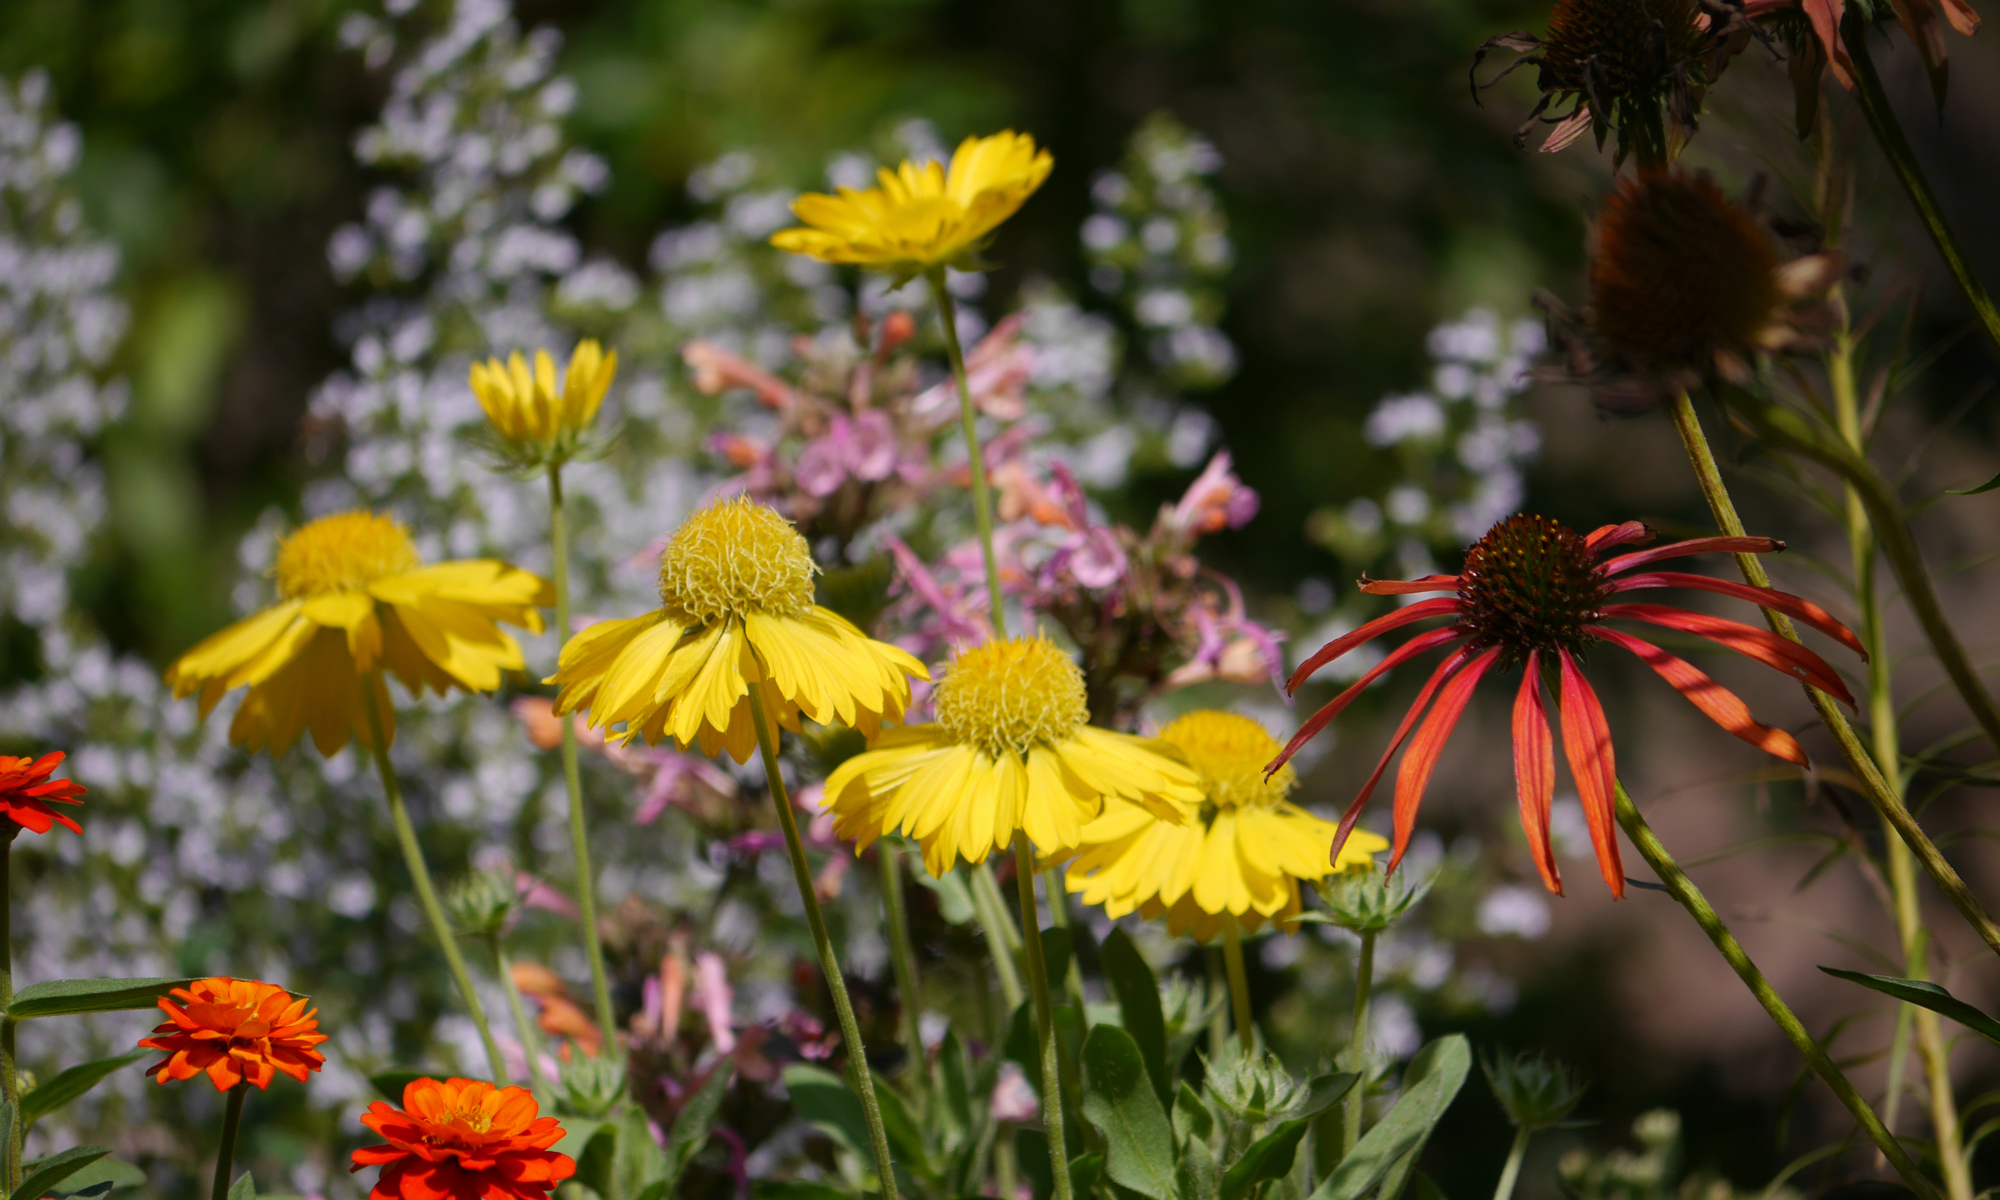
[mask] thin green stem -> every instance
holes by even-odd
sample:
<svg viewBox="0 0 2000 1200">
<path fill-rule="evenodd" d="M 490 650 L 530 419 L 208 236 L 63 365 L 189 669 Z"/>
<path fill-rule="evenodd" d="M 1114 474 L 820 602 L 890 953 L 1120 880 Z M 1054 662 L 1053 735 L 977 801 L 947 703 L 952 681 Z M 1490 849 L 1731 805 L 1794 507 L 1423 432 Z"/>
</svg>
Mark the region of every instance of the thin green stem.
<svg viewBox="0 0 2000 1200">
<path fill-rule="evenodd" d="M 397 837 L 420 902 L 464 1004 L 486 1051 L 494 1080 L 502 1084 L 511 1082 L 449 921 L 439 901 L 428 865 L 405 805 L 390 758 L 386 730 L 377 695 L 384 688 L 380 672 L 372 672 L 362 680 L 363 703 L 371 734 L 373 753 Z"/>
<path fill-rule="evenodd" d="M 1652 831 L 1620 782 L 1616 789 L 1616 814 L 1620 825 L 1676 901 L 1685 908 L 1777 1026 L 1860 1125 L 1904 1182 L 1923 1200 L 1938 1200 L 1938 1193 L 1858 1092 L 1773 988 L 1728 929 L 1719 915 Z"/>
<path fill-rule="evenodd" d="M 579 924 L 591 973 L 595 1012 L 607 1054 L 616 1057 L 618 1044 L 616 1024 L 598 925 L 595 890 L 580 774 L 579 753 L 572 719 L 561 719 L 561 759 L 569 811 L 568 815 L 579 909 Z M 556 627 L 559 644 L 570 635 L 570 593 L 568 540 L 560 464 L 552 464 L 548 469 Z"/>
<path fill-rule="evenodd" d="M 249 1084 L 246 1080 L 229 1089 L 227 1096 L 220 1143 L 210 1200 L 227 1200 L 230 1186 L 234 1154 Z"/>
<path fill-rule="evenodd" d="M 888 927 L 892 967 L 902 1007 L 902 1032 L 907 1060 L 908 1079 L 914 1091 L 920 1094 L 924 1088 L 927 1058 L 921 1035 L 921 997 L 902 879 L 901 852 L 890 840 L 876 842 L 879 875 Z"/>
<path fill-rule="evenodd" d="M 765 707 L 761 682 L 752 682 L 748 689 L 749 706 L 772 799 L 777 811 L 811 934 L 833 1000 L 842 1036 L 850 1085 L 861 1103 L 879 1179 L 881 1200 L 896 1200 L 897 1190 L 893 1163 L 863 1041 L 816 893 L 805 849 L 778 761 L 778 732 Z"/>
<path fill-rule="evenodd" d="M 1875 68 L 1867 40 L 1869 28 L 1860 5 L 1850 7 L 1842 37 L 1853 62 L 1858 100 L 1872 133 L 1951 274 L 1989 339 L 2000 349 L 2000 310 L 1973 271 L 1961 246 L 1909 144 Z"/>
<path fill-rule="evenodd" d="M 1801 685 L 1824 726 L 1833 735 L 1865 795 L 1915 855 L 1925 871 L 1989 947 L 2000 953 L 2000 929 L 1910 812 L 1832 698 L 1810 685 Z M 1673 407 L 1674 419 L 1707 503 L 1720 530 L 1729 536 L 1744 536 L 1744 528 L 1686 391 L 1677 394 Z M 1770 578 L 1755 554 L 1734 555 L 1744 579 L 1753 586 L 1770 587 Z M 1767 607 L 1764 614 L 1772 630 L 1794 642 L 1800 640 L 1789 618 Z M 1878 518 L 1875 528 L 1878 537 L 1883 531 Z"/>
<path fill-rule="evenodd" d="M 996 637 L 1007 638 L 1003 592 L 994 546 L 994 515 L 977 427 L 977 416 L 955 322 L 955 306 L 947 285 L 945 271 L 942 266 L 931 269 L 926 276 L 941 318 L 950 367 L 960 398 L 962 428 L 969 456 L 968 464 L 989 600 L 991 622 Z"/>
<path fill-rule="evenodd" d="M 14 1020 L 0 1015 L 0 1099 L 12 1108 L 4 1151 L 4 1177 L 9 1195 L 21 1182 L 22 1123 L 19 1112 L 19 1087 Z M 9 828 L 0 847 L 0 1014 L 11 1005 L 13 993 L 11 961 L 11 852 L 20 827 L 8 822 Z"/>
<path fill-rule="evenodd" d="M 507 999 L 517 1038 L 523 1049 L 531 1089 L 540 1095 L 545 1087 L 540 1064 L 540 1047 L 534 1024 L 530 1020 L 518 990 L 513 983 L 510 960 L 503 947 L 498 932 L 487 934 L 486 940 L 495 964 L 496 974 Z"/>
<path fill-rule="evenodd" d="M 1232 1004 L 1232 1013 L 1240 1049 L 1246 1058 L 1255 1052 L 1256 1038 L 1242 947 L 1240 926 L 1234 914 L 1226 912 L 1223 917 L 1224 957 Z"/>
<path fill-rule="evenodd" d="M 1077 1013 L 1082 1014 L 1085 1010 L 1085 1004 L 1079 955 L 1074 952 L 1075 942 L 1072 923 L 1067 901 L 1067 892 L 1061 876 L 1053 876 L 1047 889 L 1052 927 L 1072 930 L 1072 950 L 1062 983 L 1067 999 Z"/>
<path fill-rule="evenodd" d="M 1001 1020 L 1008 1021 L 1027 996 L 1013 957 L 1020 947 L 1019 932 L 1006 912 L 1005 900 L 988 865 L 982 862 L 970 868 L 970 890 L 974 904 L 975 914 L 981 925 L 1006 1008 Z"/>
<path fill-rule="evenodd" d="M 1510 1200 L 1515 1187 L 1528 1143 L 1533 1131 L 1531 1126 L 1523 1125 L 1518 1127 L 1494 1194 L 1494 1200 Z"/>
<path fill-rule="evenodd" d="M 1014 852 L 1024 953 L 1034 1011 L 1042 1079 L 1041 1102 L 1050 1158 L 1054 1200 L 1072 1200 L 1061 1072 L 1054 1015 L 1046 961 L 1043 953 L 1035 894 L 1034 854 L 1025 831 L 1015 831 Z"/>
<path fill-rule="evenodd" d="M 1349 1068 L 1358 1077 L 1343 1102 L 1342 1155 L 1350 1154 L 1360 1137 L 1368 1083 L 1367 1036 L 1367 1019 L 1372 987 L 1376 931 L 1361 931 L 1352 1026 L 1347 1052 Z"/>
</svg>

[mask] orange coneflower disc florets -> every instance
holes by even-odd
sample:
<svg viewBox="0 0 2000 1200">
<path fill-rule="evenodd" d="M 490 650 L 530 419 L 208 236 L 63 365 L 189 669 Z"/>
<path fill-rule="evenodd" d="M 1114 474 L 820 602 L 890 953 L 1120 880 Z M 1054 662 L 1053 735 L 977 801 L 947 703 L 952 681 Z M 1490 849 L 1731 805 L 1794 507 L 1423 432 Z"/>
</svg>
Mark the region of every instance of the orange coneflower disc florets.
<svg viewBox="0 0 2000 1200">
<path fill-rule="evenodd" d="M 550 1149 L 565 1135 L 556 1117 L 540 1117 L 533 1094 L 521 1087 L 497 1088 L 486 1082 L 455 1078 L 443 1081 L 427 1078 L 413 1081 L 405 1087 L 402 1110 L 379 1100 L 361 1117 L 363 1124 L 385 1139 L 385 1143 L 353 1151 L 353 1171 L 375 1164 L 383 1168 L 369 1200 L 540 1200 L 575 1172 L 574 1160 Z"/>
<path fill-rule="evenodd" d="M 0 755 L 0 814 L 20 827 L 36 833 L 47 833 L 54 823 L 59 823 L 74 832 L 82 833 L 80 827 L 74 819 L 48 807 L 50 803 L 79 805 L 83 802 L 77 798 L 87 790 L 81 785 L 69 779 L 52 780 L 47 777 L 66 759 L 64 752 L 53 752 L 38 759 Z"/>
<path fill-rule="evenodd" d="M 314 1047 L 328 1039 L 317 1031 L 316 1010 L 309 1010 L 305 999 L 292 997 L 285 989 L 263 982 L 217 977 L 197 981 L 187 988 L 177 988 L 157 1002 L 170 1019 L 137 1045 L 165 1051 L 169 1057 L 148 1070 L 160 1084 L 204 1074 L 223 1092 L 246 1081 L 263 1090 L 279 1072 L 303 1081 L 309 1072 L 320 1070 L 325 1059 Z"/>
</svg>

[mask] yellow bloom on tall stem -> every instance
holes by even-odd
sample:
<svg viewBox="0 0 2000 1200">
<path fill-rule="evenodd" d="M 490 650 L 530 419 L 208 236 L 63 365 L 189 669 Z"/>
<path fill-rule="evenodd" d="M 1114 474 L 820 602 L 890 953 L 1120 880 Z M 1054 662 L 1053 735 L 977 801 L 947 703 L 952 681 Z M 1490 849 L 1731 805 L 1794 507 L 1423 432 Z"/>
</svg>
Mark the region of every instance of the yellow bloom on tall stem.
<svg viewBox="0 0 2000 1200">
<path fill-rule="evenodd" d="M 549 582 L 496 560 L 464 560 L 425 566 L 406 529 L 393 518 L 358 510 L 314 520 L 280 541 L 275 572 L 280 602 L 200 642 L 165 672 L 177 699 L 198 692 L 203 719 L 229 690 L 249 688 L 230 729 L 231 740 L 249 750 L 285 751 L 308 728 L 319 751 L 331 756 L 351 740 L 373 749 L 364 687 L 372 688 L 388 740 L 394 741 L 394 720 L 381 675 L 386 668 L 412 692 L 493 691 L 506 671 L 524 668 L 520 646 L 500 622 L 541 633 L 539 607 L 554 599 Z"/>
<path fill-rule="evenodd" d="M 532 367 L 518 350 L 505 361 L 490 359 L 471 366 L 469 384 L 498 436 L 515 456 L 537 462 L 564 460 L 574 455 L 580 438 L 592 425 L 617 370 L 617 352 L 605 352 L 597 341 L 588 338 L 577 345 L 559 379 L 554 360 L 546 350 L 536 350 Z"/>
<path fill-rule="evenodd" d="M 1009 131 L 983 138 L 966 138 L 953 154 L 948 171 L 933 160 L 920 166 L 906 160 L 895 170 L 879 169 L 879 187 L 860 190 L 841 188 L 834 194 L 808 193 L 794 202 L 793 211 L 805 225 L 776 232 L 771 241 L 778 248 L 833 263 L 854 264 L 912 277 L 934 267 L 956 264 L 979 251 L 996 228 L 1014 214 L 1047 177 L 1054 162 L 1047 151 L 1036 149 L 1032 136 Z"/>
<path fill-rule="evenodd" d="M 1085 828 L 1110 799 L 1127 802 L 1160 822 L 1184 822 L 1201 799 L 1198 777 L 1174 749 L 1159 742 L 1089 726 L 1083 677 L 1069 657 L 1043 636 L 990 641 L 961 652 L 936 688 L 934 723 L 886 732 L 830 775 L 824 790 L 838 836 L 857 839 L 857 852 L 887 832 L 900 831 L 921 843 L 927 869 L 940 878 L 961 858 L 976 864 L 1009 845 L 1021 829 L 1045 858 L 1064 857 L 1079 845 Z"/>
<path fill-rule="evenodd" d="M 1330 854 L 1338 826 L 1292 804 L 1287 798 L 1297 781 L 1289 765 L 1265 779 L 1264 768 L 1282 748 L 1255 720 L 1229 712 L 1201 710 L 1185 714 L 1160 731 L 1159 739 L 1179 749 L 1200 776 L 1203 801 L 1197 818 L 1180 824 L 1161 821 L 1147 808 L 1119 799 L 1107 800 L 1103 813 L 1081 831 L 1081 853 L 1067 866 L 1067 888 L 1115 919 L 1136 910 L 1148 919 L 1166 915 L 1170 932 L 1210 942 L 1232 916 L 1246 933 L 1269 921 L 1284 928 L 1301 912 L 1300 881 L 1321 879 L 1340 870 L 1369 869 L 1375 853 L 1388 848 L 1384 838 L 1359 829 L 1350 835 L 1336 863 Z"/>
<path fill-rule="evenodd" d="M 661 608 L 639 617 L 598 623 L 573 636 L 561 652 L 557 674 L 544 681 L 559 686 L 555 715 L 588 710 L 588 722 L 627 742 L 636 737 L 652 743 L 670 735 L 684 748 L 697 742 L 706 755 L 725 750 L 744 763 L 758 744 L 749 691 L 756 686 L 767 712 L 786 729 L 798 731 L 800 716 L 875 734 L 884 720 L 899 722 L 910 699 L 909 677 L 929 678 L 924 665 L 898 647 L 870 639 L 845 618 L 814 603 L 815 566 L 804 538 L 778 513 L 743 496 L 717 501 L 691 516 L 671 538 L 660 559 Z"/>
</svg>

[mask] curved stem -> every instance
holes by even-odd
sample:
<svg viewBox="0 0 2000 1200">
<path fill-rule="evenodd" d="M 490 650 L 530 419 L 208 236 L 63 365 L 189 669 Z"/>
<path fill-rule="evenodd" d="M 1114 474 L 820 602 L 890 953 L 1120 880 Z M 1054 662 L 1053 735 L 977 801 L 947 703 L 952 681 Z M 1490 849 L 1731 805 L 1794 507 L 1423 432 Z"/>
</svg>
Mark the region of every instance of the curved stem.
<svg viewBox="0 0 2000 1200">
<path fill-rule="evenodd" d="M 1515 1187 L 1528 1143 L 1533 1131 L 1532 1127 L 1524 1125 L 1518 1127 L 1494 1194 L 1494 1200 L 1510 1200 Z"/>
<path fill-rule="evenodd" d="M 1232 1011 L 1240 1050 L 1246 1058 L 1255 1052 L 1256 1039 L 1241 940 L 1240 926 L 1234 914 L 1226 911 L 1223 916 L 1224 956 L 1232 1003 Z"/>
<path fill-rule="evenodd" d="M 384 686 L 379 670 L 362 679 L 363 704 L 370 729 L 373 753 L 397 837 L 421 905 L 467 1011 L 476 1028 L 486 1052 L 494 1081 L 504 1085 L 511 1082 L 490 1029 L 453 931 L 439 901 L 429 868 L 406 808 L 389 755 L 388 742 L 377 696 Z"/>
<path fill-rule="evenodd" d="M 233 1158 L 249 1084 L 246 1080 L 228 1090 L 220 1143 L 210 1200 L 227 1200 L 233 1164 Z"/>
<path fill-rule="evenodd" d="M 573 719 L 561 718 L 561 759 L 569 811 L 569 824 L 579 909 L 579 924 L 591 973 L 595 1012 L 607 1055 L 617 1056 L 617 1033 L 597 917 L 595 890 L 580 775 L 579 755 Z M 570 635 L 570 597 L 567 530 L 559 463 L 548 467 L 556 626 L 559 643 Z"/>
<path fill-rule="evenodd" d="M 506 996 L 517 1037 L 523 1048 L 531 1090 L 542 1094 L 544 1086 L 540 1063 L 540 1048 L 535 1029 L 526 1012 L 519 993 L 513 982 L 509 957 L 503 948 L 499 934 L 493 933 L 486 938 L 500 984 Z"/>
<path fill-rule="evenodd" d="M 1025 832 L 1017 830 L 1013 840 L 1024 953 L 1034 1008 L 1042 1080 L 1041 1101 L 1049 1152 L 1054 1200 L 1072 1200 L 1059 1055 L 1047 966 L 1042 947 L 1035 895 L 1034 853 Z"/>
<path fill-rule="evenodd" d="M 1356 989 L 1352 1026 L 1348 1048 L 1349 1066 L 1358 1078 L 1343 1102 L 1342 1148 L 1344 1156 L 1352 1151 L 1360 1136 L 1368 1082 L 1366 1042 L 1368 1009 L 1371 994 L 1376 931 L 1361 931 L 1356 978 Z"/>
<path fill-rule="evenodd" d="M 942 322 L 950 366 L 960 398 L 962 428 L 969 456 L 968 464 L 990 607 L 990 618 L 995 635 L 1000 638 L 1007 638 L 1003 591 L 994 548 L 994 517 L 977 426 L 977 416 L 955 323 L 955 306 L 947 285 L 944 267 L 936 267 L 926 274 Z"/>
<path fill-rule="evenodd" d="M 1823 724 L 1838 743 L 1865 796 L 1912 851 L 1929 876 L 1986 943 L 2000 954 L 2000 929 L 1918 823 L 1831 697 L 1807 684 L 1802 687 Z M 1677 394 L 1672 408 L 1676 424 L 1704 495 L 1720 530 L 1730 536 L 1744 536 L 1744 529 L 1686 391 Z M 1770 587 L 1770 579 L 1755 554 L 1734 555 L 1746 582 L 1753 586 Z M 1788 617 L 1769 609 L 1763 610 L 1773 631 L 1793 641 L 1800 640 Z M 1884 533 L 1878 520 L 1875 532 Z"/>
<path fill-rule="evenodd" d="M 922 1039 L 920 1020 L 921 1004 L 916 965 L 902 881 L 901 851 L 889 840 L 879 840 L 876 844 L 879 873 L 891 949 L 891 962 L 903 1013 L 902 1030 L 908 1064 L 908 1080 L 920 1094 L 925 1082 L 927 1056 Z"/>
<path fill-rule="evenodd" d="M 2000 311 L 1969 265 L 1966 256 L 1906 138 L 1874 66 L 1867 41 L 1868 26 L 1858 5 L 1849 8 L 1842 37 L 1853 62 L 1857 95 L 1870 129 L 1947 267 L 1991 342 L 2000 349 Z"/>
<path fill-rule="evenodd" d="M 1724 922 L 1651 830 L 1621 782 L 1616 786 L 1616 815 L 1620 825 L 1676 901 L 1686 909 L 1784 1035 L 1862 1127 L 1900 1177 L 1923 1200 L 1939 1200 L 1937 1192 L 1870 1107 L 1772 987 L 1727 928 Z"/>
<path fill-rule="evenodd" d="M 778 762 L 778 731 L 770 718 L 762 695 L 762 681 L 752 681 L 748 688 L 748 701 L 771 796 L 777 811 L 810 930 L 832 998 L 843 1039 L 850 1085 L 861 1103 L 878 1174 L 881 1200 L 896 1200 L 898 1192 L 885 1129 L 866 1056 L 865 1048 L 819 902 L 797 822 Z"/>
</svg>

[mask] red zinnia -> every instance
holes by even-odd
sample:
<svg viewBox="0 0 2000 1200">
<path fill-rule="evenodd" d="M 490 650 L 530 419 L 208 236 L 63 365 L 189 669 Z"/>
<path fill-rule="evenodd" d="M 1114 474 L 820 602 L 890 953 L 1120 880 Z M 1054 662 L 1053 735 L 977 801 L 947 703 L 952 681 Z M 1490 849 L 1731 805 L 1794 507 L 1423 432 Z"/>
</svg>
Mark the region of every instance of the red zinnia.
<svg viewBox="0 0 2000 1200">
<path fill-rule="evenodd" d="M 1450 617 L 1452 624 L 1418 636 L 1395 650 L 1307 721 L 1270 767 L 1275 770 L 1385 672 L 1430 649 L 1457 646 L 1425 684 L 1364 788 L 1347 809 L 1334 842 L 1335 856 L 1394 755 L 1431 702 L 1437 700 L 1398 769 L 1391 871 L 1406 849 L 1424 788 L 1477 682 L 1494 667 L 1524 666 L 1512 726 L 1517 791 L 1524 830 L 1543 880 L 1552 892 L 1563 891 L 1550 840 L 1549 815 L 1554 783 L 1553 745 L 1541 686 L 1544 666 L 1559 677 L 1561 734 L 1604 877 L 1615 897 L 1623 897 L 1624 877 L 1614 826 L 1616 767 L 1605 715 L 1577 662 L 1587 647 L 1602 641 L 1632 651 L 1724 729 L 1767 752 L 1804 767 L 1809 760 L 1791 734 L 1755 722 L 1743 701 L 1688 663 L 1641 639 L 1604 626 L 1606 619 L 1625 619 L 1696 634 L 1800 679 L 1852 706 L 1853 698 L 1832 667 L 1811 650 L 1761 628 L 1660 604 L 1607 604 L 1618 593 L 1657 588 L 1700 589 L 1744 599 L 1791 616 L 1867 657 L 1855 635 L 1822 609 L 1793 594 L 1690 574 L 1639 569 L 1669 558 L 1709 552 L 1764 553 L 1783 549 L 1783 543 L 1764 537 L 1716 537 L 1677 542 L 1596 562 L 1604 550 L 1650 541 L 1652 532 L 1639 522 L 1603 527 L 1584 537 L 1548 518 L 1518 515 L 1501 521 L 1468 550 L 1461 573 L 1406 581 L 1364 581 L 1361 589 L 1374 594 L 1455 593 L 1410 604 L 1328 643 L 1303 663 L 1287 684 L 1293 691 L 1323 665 L 1385 632 L 1432 617 Z"/>
<path fill-rule="evenodd" d="M 553 1188 L 576 1172 L 573 1159 L 549 1149 L 565 1135 L 556 1117 L 539 1117 L 534 1095 L 522 1087 L 496 1088 L 488 1082 L 454 1078 L 442 1081 L 426 1078 L 410 1082 L 403 1093 L 403 1110 L 377 1100 L 361 1118 L 364 1125 L 386 1139 L 386 1143 L 353 1151 L 353 1170 L 380 1164 L 382 1171 L 369 1200 L 543 1200 Z"/>
<path fill-rule="evenodd" d="M 49 780 L 48 776 L 66 759 L 66 753 L 57 750 L 37 760 L 24 757 L 0 756 L 0 815 L 37 834 L 48 832 L 54 822 L 80 834 L 81 828 L 74 819 L 49 808 L 49 803 L 81 805 L 82 801 L 76 798 L 86 792 L 86 788 L 72 780 Z"/>
<path fill-rule="evenodd" d="M 314 1047 L 329 1039 L 317 1031 L 316 1009 L 307 1010 L 307 1002 L 270 983 L 221 977 L 197 980 L 189 988 L 175 988 L 157 1004 L 170 1017 L 137 1045 L 167 1052 L 169 1057 L 147 1070 L 162 1084 L 206 1074 L 220 1092 L 246 1082 L 265 1090 L 279 1072 L 301 1081 L 322 1067 L 325 1059 Z"/>
</svg>

